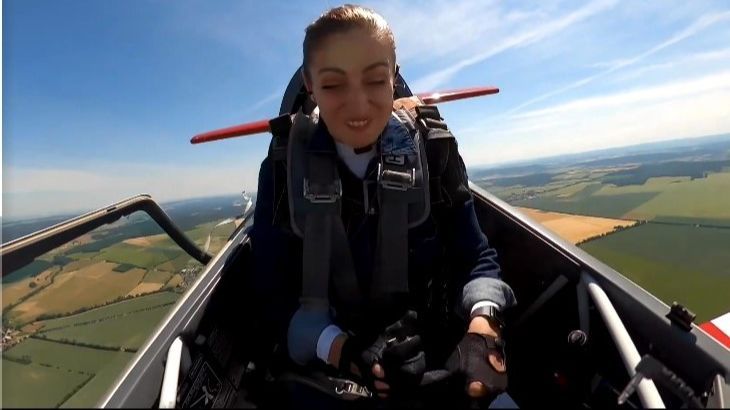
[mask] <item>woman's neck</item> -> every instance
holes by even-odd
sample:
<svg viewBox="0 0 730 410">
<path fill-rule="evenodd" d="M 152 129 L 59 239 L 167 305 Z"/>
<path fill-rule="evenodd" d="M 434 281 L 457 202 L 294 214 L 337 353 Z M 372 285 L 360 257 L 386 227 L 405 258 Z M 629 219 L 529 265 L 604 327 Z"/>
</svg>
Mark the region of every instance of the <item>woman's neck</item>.
<svg viewBox="0 0 730 410">
<path fill-rule="evenodd" d="M 372 158 L 376 156 L 375 143 L 367 150 L 363 152 L 361 148 L 357 150 L 345 144 L 335 141 L 338 154 L 354 175 L 361 179 L 364 178 L 369 164 Z"/>
</svg>

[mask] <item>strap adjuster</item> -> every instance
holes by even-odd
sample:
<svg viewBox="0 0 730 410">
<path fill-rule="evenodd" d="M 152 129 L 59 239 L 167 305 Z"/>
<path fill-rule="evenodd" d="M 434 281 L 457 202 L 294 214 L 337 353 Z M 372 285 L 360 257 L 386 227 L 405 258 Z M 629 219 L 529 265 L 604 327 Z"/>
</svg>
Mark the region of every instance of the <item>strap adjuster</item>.
<svg viewBox="0 0 730 410">
<path fill-rule="evenodd" d="M 332 184 L 323 187 L 319 185 L 310 186 L 309 179 L 304 177 L 303 196 L 312 203 L 335 203 L 342 195 L 342 185 L 339 179 L 335 180 Z"/>
<path fill-rule="evenodd" d="M 414 187 L 416 179 L 415 172 L 415 168 L 411 168 L 409 173 L 407 170 L 404 172 L 391 169 L 384 169 L 382 163 L 378 163 L 378 182 L 383 188 L 404 191 Z"/>
<path fill-rule="evenodd" d="M 328 378 L 335 384 L 335 393 L 338 395 L 343 395 L 356 396 L 353 398 L 368 398 L 372 397 L 372 394 L 367 387 L 359 384 L 347 379 L 342 379 L 332 377 Z"/>
</svg>

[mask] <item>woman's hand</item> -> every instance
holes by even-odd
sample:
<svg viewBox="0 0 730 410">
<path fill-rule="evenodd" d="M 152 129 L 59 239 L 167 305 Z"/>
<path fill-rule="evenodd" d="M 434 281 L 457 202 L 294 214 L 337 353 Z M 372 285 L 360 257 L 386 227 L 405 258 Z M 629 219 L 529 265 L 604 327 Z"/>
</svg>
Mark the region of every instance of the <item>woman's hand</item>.
<svg viewBox="0 0 730 410">
<path fill-rule="evenodd" d="M 372 376 L 374 380 L 374 386 L 380 398 L 387 398 L 390 387 L 388 384 L 383 381 L 385 378 L 385 373 L 381 365 L 377 363 L 374 363 L 371 369 Z M 336 337 L 331 346 L 328 359 L 329 363 L 337 364 L 340 363 L 343 347 L 348 337 L 346 333 L 343 333 Z M 350 367 L 349 372 L 361 377 L 359 368 L 354 363 L 350 363 Z"/>
<path fill-rule="evenodd" d="M 500 331 L 498 326 L 489 322 L 485 317 L 478 316 L 472 319 L 469 325 L 468 333 L 475 333 L 487 335 L 497 338 L 500 338 Z M 504 358 L 500 353 L 494 350 L 489 350 L 486 358 L 485 358 L 496 371 L 500 373 L 506 373 L 506 364 Z M 477 398 L 482 397 L 490 393 L 485 385 L 480 382 L 471 382 L 466 389 L 469 396 Z"/>
<path fill-rule="evenodd" d="M 374 386 L 380 398 L 384 399 L 388 397 L 388 393 L 390 388 L 388 384 L 383 381 L 385 378 L 385 373 L 381 365 L 376 362 L 372 367 L 371 371 L 375 379 L 374 382 Z"/>
<path fill-rule="evenodd" d="M 500 331 L 496 324 L 490 323 L 485 317 L 475 317 L 470 323 L 469 328 L 463 339 L 458 344 L 446 363 L 446 369 L 451 372 L 463 375 L 468 385 L 465 386 L 468 395 L 474 398 L 486 399 L 493 399 L 507 388 L 507 380 L 506 367 L 503 355 L 503 343 L 500 337 Z"/>
</svg>

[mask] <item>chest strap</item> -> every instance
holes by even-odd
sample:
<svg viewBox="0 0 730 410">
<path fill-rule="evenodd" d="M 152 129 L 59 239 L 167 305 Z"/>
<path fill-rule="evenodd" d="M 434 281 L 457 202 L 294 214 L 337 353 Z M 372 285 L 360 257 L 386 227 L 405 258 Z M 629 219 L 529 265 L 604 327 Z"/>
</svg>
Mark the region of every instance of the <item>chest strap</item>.
<svg viewBox="0 0 730 410">
<path fill-rule="evenodd" d="M 415 121 L 406 110 L 399 110 L 393 113 L 379 142 L 378 185 L 379 217 L 374 269 L 370 297 L 375 301 L 391 298 L 402 299 L 408 292 L 408 264 L 409 252 L 408 229 L 424 222 L 430 212 L 430 203 L 428 193 L 428 169 L 423 144 L 413 125 Z"/>
<path fill-rule="evenodd" d="M 301 302 L 302 306 L 329 306 L 329 289 L 330 277 L 339 294 L 346 296 L 346 302 L 354 307 L 360 304 L 360 296 L 348 240 L 341 217 L 341 207 L 342 187 L 337 168 L 336 152 L 333 141 L 318 128 L 316 120 L 300 112 L 295 117 L 291 128 L 287 151 L 288 173 L 287 183 L 291 224 L 292 230 L 303 239 L 302 282 L 302 291 Z"/>
<path fill-rule="evenodd" d="M 334 142 L 323 127 L 318 127 L 317 121 L 300 112 L 294 118 L 287 143 L 287 190 L 292 231 L 303 239 L 303 260 L 302 305 L 328 305 L 330 277 L 340 299 L 351 307 L 362 307 L 363 298 L 358 285 L 347 235 L 341 218 L 342 200 L 342 184 L 338 174 L 337 155 Z M 405 306 L 408 290 L 408 263 L 409 251 L 408 230 L 424 222 L 430 216 L 429 182 L 428 164 L 423 134 L 417 129 L 414 118 L 406 111 L 400 110 L 393 113 L 378 143 L 377 199 L 379 203 L 379 215 L 374 264 L 369 295 L 371 307 L 380 306 L 386 309 Z"/>
</svg>

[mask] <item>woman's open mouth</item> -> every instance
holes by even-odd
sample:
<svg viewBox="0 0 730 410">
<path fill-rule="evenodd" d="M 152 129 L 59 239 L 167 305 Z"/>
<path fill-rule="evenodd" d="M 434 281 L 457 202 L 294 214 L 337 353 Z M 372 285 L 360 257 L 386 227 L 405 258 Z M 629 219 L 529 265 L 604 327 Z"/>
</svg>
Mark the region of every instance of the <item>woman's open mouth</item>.
<svg viewBox="0 0 730 410">
<path fill-rule="evenodd" d="M 356 131 L 365 129 L 369 123 L 369 119 L 364 119 L 362 120 L 352 120 L 346 121 L 347 126 L 351 129 Z"/>
</svg>

